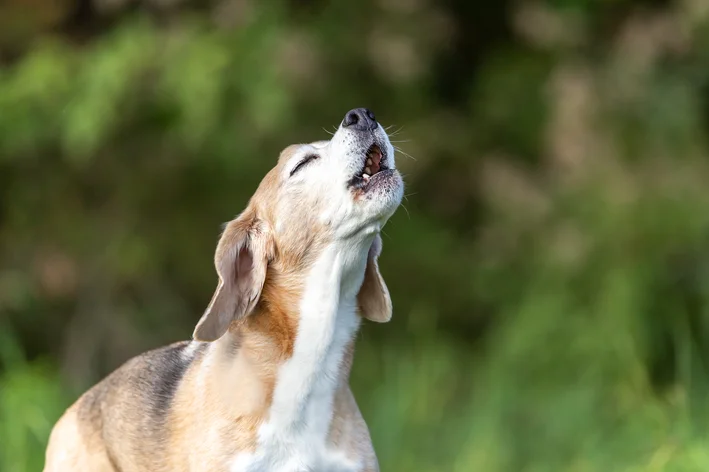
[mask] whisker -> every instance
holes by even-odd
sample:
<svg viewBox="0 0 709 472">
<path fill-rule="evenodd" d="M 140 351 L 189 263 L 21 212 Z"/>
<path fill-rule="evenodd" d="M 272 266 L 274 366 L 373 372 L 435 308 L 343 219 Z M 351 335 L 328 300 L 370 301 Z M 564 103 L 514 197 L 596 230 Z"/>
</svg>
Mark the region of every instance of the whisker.
<svg viewBox="0 0 709 472">
<path fill-rule="evenodd" d="M 404 126 L 402 125 L 396 130 L 389 134 L 390 137 L 393 137 L 400 133 L 404 128 Z"/>
<path fill-rule="evenodd" d="M 414 157 L 395 146 L 393 146 L 395 150 L 396 151 L 405 156 L 415 161 L 417 160 Z"/>
<path fill-rule="evenodd" d="M 323 127 L 322 129 L 327 133 L 330 135 L 334 136 L 334 133 L 330 131 Z"/>
<path fill-rule="evenodd" d="M 409 211 L 407 207 L 402 202 L 401 204 L 402 208 L 404 209 L 406 213 L 409 220 L 411 220 L 411 216 Z"/>
<path fill-rule="evenodd" d="M 406 143 L 411 142 L 411 140 L 390 140 L 391 143 Z"/>
</svg>

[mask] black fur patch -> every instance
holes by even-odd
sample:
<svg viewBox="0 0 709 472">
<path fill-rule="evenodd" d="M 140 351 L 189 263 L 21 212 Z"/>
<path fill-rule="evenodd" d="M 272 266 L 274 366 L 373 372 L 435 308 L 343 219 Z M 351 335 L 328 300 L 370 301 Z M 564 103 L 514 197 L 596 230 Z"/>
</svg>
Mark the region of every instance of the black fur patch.
<svg viewBox="0 0 709 472">
<path fill-rule="evenodd" d="M 169 346 L 155 352 L 147 361 L 149 361 L 146 367 L 144 380 L 148 385 L 147 389 L 152 399 L 153 416 L 157 419 L 164 419 L 169 411 L 177 389 L 188 368 L 196 358 L 200 357 L 206 347 L 206 343 L 199 343 L 197 347 L 192 349 L 192 353 L 186 354 L 190 341 Z"/>
<path fill-rule="evenodd" d="M 101 437 L 106 458 L 117 472 L 124 470 L 134 470 L 135 464 L 141 463 L 139 470 L 153 470 L 154 464 L 160 461 L 158 450 L 163 446 L 168 429 L 168 422 L 176 393 L 191 364 L 201 361 L 208 344 L 185 341 L 153 350 L 132 358 L 86 393 L 79 401 L 77 413 L 82 436 L 91 440 Z M 120 461 L 127 455 L 135 459 L 127 464 Z M 116 454 L 114 446 L 121 443 L 121 454 Z"/>
</svg>

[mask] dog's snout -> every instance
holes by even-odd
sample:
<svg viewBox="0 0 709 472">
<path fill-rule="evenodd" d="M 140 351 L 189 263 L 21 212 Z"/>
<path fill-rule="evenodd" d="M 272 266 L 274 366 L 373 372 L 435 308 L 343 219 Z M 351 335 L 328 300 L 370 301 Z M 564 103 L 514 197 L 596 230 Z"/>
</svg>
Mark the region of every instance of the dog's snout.
<svg viewBox="0 0 709 472">
<path fill-rule="evenodd" d="M 372 130 L 376 129 L 378 125 L 374 113 L 370 110 L 366 108 L 358 108 L 351 110 L 346 114 L 342 124 L 343 127 L 361 131 Z"/>
</svg>

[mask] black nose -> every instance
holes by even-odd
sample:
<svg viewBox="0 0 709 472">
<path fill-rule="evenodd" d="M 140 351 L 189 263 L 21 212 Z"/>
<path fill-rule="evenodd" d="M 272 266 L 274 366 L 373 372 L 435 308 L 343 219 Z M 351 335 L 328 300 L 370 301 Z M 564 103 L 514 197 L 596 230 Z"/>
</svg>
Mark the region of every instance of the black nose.
<svg viewBox="0 0 709 472">
<path fill-rule="evenodd" d="M 346 114 L 342 124 L 343 127 L 361 131 L 372 130 L 376 129 L 378 126 L 374 113 L 370 110 L 366 108 L 358 108 L 351 110 Z"/>
</svg>

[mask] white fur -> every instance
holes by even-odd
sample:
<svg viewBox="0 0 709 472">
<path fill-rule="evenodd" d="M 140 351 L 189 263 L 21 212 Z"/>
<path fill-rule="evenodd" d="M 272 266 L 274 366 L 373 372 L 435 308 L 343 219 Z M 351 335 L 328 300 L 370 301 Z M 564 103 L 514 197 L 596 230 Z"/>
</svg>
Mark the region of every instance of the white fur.
<svg viewBox="0 0 709 472">
<path fill-rule="evenodd" d="M 348 461 L 340 452 L 328 450 L 326 443 L 332 418 L 334 396 L 339 380 L 340 367 L 345 349 L 353 338 L 359 326 L 359 318 L 356 312 L 356 294 L 363 280 L 367 250 L 373 238 L 365 237 L 353 244 L 334 244 L 327 248 L 315 263 L 308 276 L 300 306 L 299 326 L 293 356 L 280 367 L 268 420 L 259 428 L 257 451 L 238 455 L 231 466 L 232 472 L 304 472 L 308 471 L 353 472 L 361 469 L 357 463 Z"/>
<path fill-rule="evenodd" d="M 364 465 L 347 457 L 343 452 L 330 449 L 327 443 L 333 412 L 334 397 L 340 381 L 342 359 L 346 348 L 353 339 L 360 323 L 357 307 L 357 294 L 362 284 L 369 250 L 375 236 L 397 208 L 403 195 L 403 183 L 377 192 L 372 197 L 356 201 L 346 183 L 363 167 L 366 152 L 375 139 L 386 149 L 388 167 L 394 169 L 393 147 L 381 126 L 372 135 L 362 135 L 341 127 L 331 140 L 301 146 L 284 168 L 281 178 L 285 189 L 277 205 L 277 214 L 287 215 L 296 205 L 308 205 L 315 211 L 319 222 L 329 228 L 329 245 L 319 254 L 305 281 L 293 354 L 278 370 L 272 404 L 267 419 L 259 429 L 255 452 L 237 454 L 231 464 L 231 472 L 359 472 Z M 317 154 L 317 158 L 293 175 L 292 170 L 309 154 Z M 285 228 L 277 217 L 274 230 L 279 233 Z"/>
<path fill-rule="evenodd" d="M 197 350 L 202 343 L 198 341 L 192 340 L 184 349 L 181 354 L 185 361 L 191 361 L 195 354 Z"/>
<path fill-rule="evenodd" d="M 280 177 L 284 187 L 276 214 L 289 214 L 294 206 L 307 205 L 315 210 L 321 223 L 326 224 L 330 229 L 334 238 L 343 240 L 378 233 L 398 207 L 403 197 L 403 182 L 387 191 L 382 190 L 374 193 L 368 198 L 355 201 L 347 182 L 363 168 L 366 150 L 375 142 L 379 144 L 386 156 L 386 166 L 391 169 L 396 169 L 393 147 L 385 131 L 380 125 L 372 134 L 363 134 L 340 127 L 330 140 L 301 145 L 284 167 Z M 313 154 L 319 157 L 294 175 L 290 175 L 293 169 L 307 156 Z M 276 216 L 275 229 L 278 234 L 284 229 L 281 220 Z"/>
</svg>

